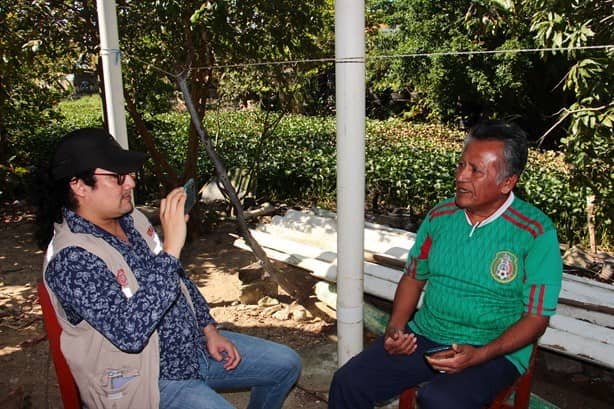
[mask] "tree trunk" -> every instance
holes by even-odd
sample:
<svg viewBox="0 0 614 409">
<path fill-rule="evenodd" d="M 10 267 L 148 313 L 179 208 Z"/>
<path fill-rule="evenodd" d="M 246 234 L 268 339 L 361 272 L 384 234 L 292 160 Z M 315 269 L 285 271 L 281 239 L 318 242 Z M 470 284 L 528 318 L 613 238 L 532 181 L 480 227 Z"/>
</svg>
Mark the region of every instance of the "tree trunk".
<svg viewBox="0 0 614 409">
<path fill-rule="evenodd" d="M 594 209 L 595 195 L 588 195 L 587 198 L 587 223 L 589 238 L 590 248 L 592 253 L 596 255 L 596 237 L 595 239 Z"/>
<path fill-rule="evenodd" d="M 178 176 L 175 170 L 169 163 L 167 157 L 156 148 L 153 137 L 147 128 L 145 123 L 137 109 L 136 104 L 132 99 L 124 87 L 124 97 L 126 104 L 127 110 L 135 125 L 137 133 L 140 135 L 141 139 L 151 156 L 155 172 L 157 177 L 169 191 L 172 188 L 177 187 L 180 183 Z"/>
<path fill-rule="evenodd" d="M 225 189 L 236 212 L 236 216 L 242 233 L 246 241 L 251 248 L 253 252 L 263 265 L 264 271 L 290 295 L 296 299 L 298 292 L 298 286 L 276 270 L 266 255 L 264 251 L 251 234 L 245 220 L 242 206 L 235 190 L 229 180 L 226 169 L 214 148 L 204 128 L 196 110 L 190 94 L 184 74 L 177 77 L 177 81 L 180 89 L 184 97 L 184 101 L 189 112 L 194 127 L 198 133 L 200 139 L 206 150 L 209 157 L 214 165 L 218 177 Z"/>
</svg>

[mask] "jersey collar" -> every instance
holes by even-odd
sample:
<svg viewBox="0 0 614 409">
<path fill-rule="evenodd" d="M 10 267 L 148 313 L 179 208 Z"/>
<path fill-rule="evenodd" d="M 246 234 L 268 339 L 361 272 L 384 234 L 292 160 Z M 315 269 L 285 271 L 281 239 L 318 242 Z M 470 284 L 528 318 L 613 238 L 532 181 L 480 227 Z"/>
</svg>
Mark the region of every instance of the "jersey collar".
<svg viewBox="0 0 614 409">
<path fill-rule="evenodd" d="M 475 224 L 472 224 L 466 209 L 464 212 L 467 223 L 473 227 L 469 235 L 471 237 L 476 228 L 480 228 L 494 221 L 499 217 L 509 208 L 515 197 L 513 190 L 504 203 L 491 215 L 487 218 Z"/>
</svg>

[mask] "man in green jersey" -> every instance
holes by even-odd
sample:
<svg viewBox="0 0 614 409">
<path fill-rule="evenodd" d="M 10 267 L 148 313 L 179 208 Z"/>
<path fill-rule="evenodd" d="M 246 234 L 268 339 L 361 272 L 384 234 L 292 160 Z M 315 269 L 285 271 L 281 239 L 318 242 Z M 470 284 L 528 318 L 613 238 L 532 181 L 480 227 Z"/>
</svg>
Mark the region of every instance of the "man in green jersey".
<svg viewBox="0 0 614 409">
<path fill-rule="evenodd" d="M 428 213 L 417 234 L 416 241 L 409 253 L 404 274 L 397 287 L 390 321 L 384 335 L 336 372 L 330 388 L 329 407 L 349 409 L 372 408 L 375 402 L 390 399 L 409 387 L 421 384 L 417 397 L 421 409 L 480 408 L 490 403 L 499 391 L 510 385 L 526 370 L 534 342 L 544 333 L 555 311 L 562 278 L 562 264 L 556 232 L 551 220 L 538 209 L 515 196 L 513 190 L 527 161 L 528 145 L 525 133 L 514 125 L 499 121 L 485 121 L 470 129 L 456 172 L 456 196 L 439 203 Z M 435 347 L 449 347 L 446 351 L 430 355 L 426 351 Z M 424 297 L 419 309 L 418 302 L 422 293 Z"/>
</svg>

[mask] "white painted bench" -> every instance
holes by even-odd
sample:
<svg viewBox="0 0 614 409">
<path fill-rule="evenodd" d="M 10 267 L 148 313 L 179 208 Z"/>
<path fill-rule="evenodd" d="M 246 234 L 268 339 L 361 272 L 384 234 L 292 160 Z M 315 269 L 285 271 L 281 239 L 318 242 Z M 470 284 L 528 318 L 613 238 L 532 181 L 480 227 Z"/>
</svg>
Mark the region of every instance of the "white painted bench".
<svg viewBox="0 0 614 409">
<path fill-rule="evenodd" d="M 538 343 L 541 347 L 614 369 L 614 286 L 564 273 L 557 314 L 551 318 L 549 327 Z M 251 232 L 270 258 L 306 269 L 313 275 L 329 282 L 336 282 L 336 222 L 334 213 L 318 210 L 307 212 L 289 210 L 284 217 L 275 216 L 270 223 L 260 225 Z M 365 251 L 369 259 L 383 259 L 386 265 L 364 261 L 364 292 L 392 302 L 397 284 L 402 274 L 401 268 L 415 239 L 414 233 L 370 223 L 365 223 Z M 242 239 L 237 239 L 234 246 L 249 249 Z"/>
</svg>

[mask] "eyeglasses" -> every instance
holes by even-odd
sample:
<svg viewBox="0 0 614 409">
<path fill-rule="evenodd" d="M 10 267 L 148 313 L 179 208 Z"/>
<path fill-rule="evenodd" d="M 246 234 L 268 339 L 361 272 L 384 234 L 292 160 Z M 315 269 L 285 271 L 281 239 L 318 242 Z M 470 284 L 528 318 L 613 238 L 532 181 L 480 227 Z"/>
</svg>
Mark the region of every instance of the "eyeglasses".
<svg viewBox="0 0 614 409">
<path fill-rule="evenodd" d="M 136 178 L 136 172 L 131 172 L 126 174 L 108 173 L 104 173 L 100 172 L 102 173 L 94 173 L 94 175 L 103 176 L 112 176 L 116 178 L 117 184 L 121 186 L 125 182 L 126 176 L 130 176 L 133 180 Z"/>
</svg>

